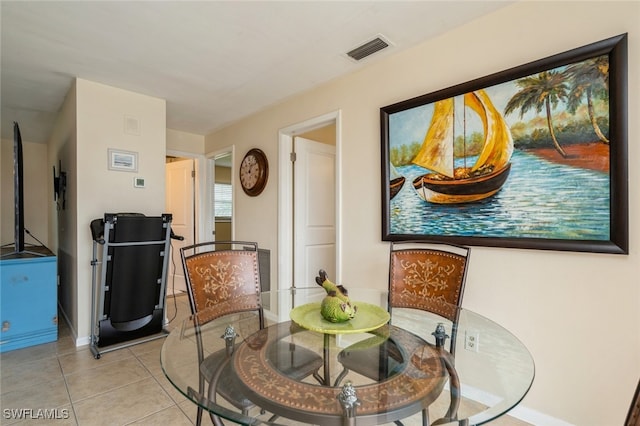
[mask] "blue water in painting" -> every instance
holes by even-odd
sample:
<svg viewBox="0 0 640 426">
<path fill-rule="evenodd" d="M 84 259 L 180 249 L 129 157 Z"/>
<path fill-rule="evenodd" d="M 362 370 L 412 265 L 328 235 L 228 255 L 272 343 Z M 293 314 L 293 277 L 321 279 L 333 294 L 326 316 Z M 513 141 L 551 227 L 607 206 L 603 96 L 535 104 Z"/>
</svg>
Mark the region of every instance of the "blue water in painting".
<svg viewBox="0 0 640 426">
<path fill-rule="evenodd" d="M 516 150 L 513 155 L 511 172 L 503 188 L 493 197 L 473 203 L 454 205 L 440 205 L 424 202 L 412 187 L 413 178 L 425 173 L 425 169 L 413 165 L 397 167 L 398 172 L 406 178 L 403 188 L 390 202 L 390 234 L 431 235 L 447 235 L 510 238 L 549 238 L 583 240 L 610 240 L 609 174 L 552 163 L 529 153 Z"/>
</svg>

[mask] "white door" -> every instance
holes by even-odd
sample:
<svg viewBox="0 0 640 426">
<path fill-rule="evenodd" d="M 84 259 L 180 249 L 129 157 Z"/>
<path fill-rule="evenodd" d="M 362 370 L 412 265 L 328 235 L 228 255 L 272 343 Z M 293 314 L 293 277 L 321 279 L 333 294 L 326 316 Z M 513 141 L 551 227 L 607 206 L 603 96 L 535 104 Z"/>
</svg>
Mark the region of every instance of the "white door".
<svg viewBox="0 0 640 426">
<path fill-rule="evenodd" d="M 294 168 L 294 222 L 293 236 L 294 244 L 293 250 L 294 256 L 294 282 L 297 287 L 308 287 L 317 285 L 314 278 L 318 275 L 319 269 L 324 269 L 330 279 L 336 279 L 336 168 L 335 161 L 336 151 L 335 146 L 321 143 L 296 136 L 294 140 L 295 159 Z"/>
<path fill-rule="evenodd" d="M 172 228 L 175 234 L 184 237 L 183 241 L 171 239 L 171 254 L 172 258 L 169 263 L 169 270 L 167 280 L 167 295 L 186 291 L 186 285 L 179 250 L 182 247 L 193 244 L 195 239 L 194 212 L 194 163 L 193 159 L 188 159 L 166 163 L 166 212 L 172 214 Z"/>
</svg>

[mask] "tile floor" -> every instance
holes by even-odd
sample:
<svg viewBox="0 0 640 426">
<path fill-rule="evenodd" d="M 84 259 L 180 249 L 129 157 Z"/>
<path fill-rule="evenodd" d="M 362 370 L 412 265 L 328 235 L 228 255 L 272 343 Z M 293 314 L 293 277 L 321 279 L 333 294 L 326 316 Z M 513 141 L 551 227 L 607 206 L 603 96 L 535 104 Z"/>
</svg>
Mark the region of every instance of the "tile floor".
<svg viewBox="0 0 640 426">
<path fill-rule="evenodd" d="M 196 406 L 180 394 L 165 378 L 160 365 L 160 351 L 164 338 L 101 354 L 101 359 L 95 360 L 88 346 L 76 348 L 70 332 L 64 321 L 60 321 L 58 341 L 0 354 L 1 397 L 0 424 L 73 425 L 191 425 L 195 423 Z M 188 298 L 183 295 L 167 298 L 167 317 L 175 319 L 166 327 L 170 329 L 189 313 Z M 14 419 L 8 409 L 32 409 L 30 417 L 38 417 L 37 409 L 47 409 L 49 414 L 57 415 L 57 420 L 30 419 L 26 420 Z"/>
<path fill-rule="evenodd" d="M 189 426 L 195 423 L 196 406 L 179 393 L 165 378 L 160 365 L 159 354 L 164 338 L 102 354 L 99 360 L 95 359 L 87 346 L 76 348 L 68 327 L 61 321 L 58 341 L 0 354 L 1 398 L 0 425 L 82 425 L 155 425 L 160 424 Z M 167 298 L 167 316 L 174 319 L 167 325 L 169 330 L 179 323 L 189 312 L 187 295 Z M 522 426 L 527 424 L 505 415 L 492 424 L 496 426 Z M 12 409 L 31 409 L 30 419 L 16 419 L 12 414 Z M 43 409 L 58 419 L 43 420 Z M 209 424 L 208 416 L 203 416 L 203 424 Z"/>
</svg>

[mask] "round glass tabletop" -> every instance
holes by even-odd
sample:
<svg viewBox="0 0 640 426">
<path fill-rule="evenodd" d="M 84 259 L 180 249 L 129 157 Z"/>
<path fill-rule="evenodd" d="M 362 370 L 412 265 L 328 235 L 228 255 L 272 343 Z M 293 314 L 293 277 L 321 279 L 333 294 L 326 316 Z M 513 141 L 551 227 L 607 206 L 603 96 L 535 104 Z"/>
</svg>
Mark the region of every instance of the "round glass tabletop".
<svg viewBox="0 0 640 426">
<path fill-rule="evenodd" d="M 429 312 L 394 308 L 389 316 L 385 303 L 368 303 L 373 300 L 386 301 L 386 292 L 371 298 L 371 289 L 350 289 L 350 296 L 360 308 L 352 324 L 330 323 L 319 315 L 319 304 L 324 295 L 316 291 L 295 291 L 296 306 L 290 313 L 292 321 L 278 321 L 267 316 L 266 325 L 261 329 L 259 316 L 251 312 L 230 315 L 203 322 L 207 315 L 192 316 L 177 325 L 166 338 L 161 351 L 161 364 L 166 377 L 183 395 L 213 415 L 240 424 L 257 424 L 274 425 L 298 422 L 342 425 L 346 421 L 345 401 L 359 401 L 353 408 L 358 425 L 389 424 L 399 419 L 421 422 L 422 408 L 428 409 L 430 422 L 442 420 L 442 424 L 484 424 L 506 413 L 520 402 L 531 386 L 535 370 L 532 357 L 520 340 L 502 326 L 473 311 L 452 307 L 456 313 L 454 323 Z M 444 345 L 436 346 L 436 335 L 444 336 Z M 239 398 L 245 405 L 239 407 L 230 401 Z M 458 419 L 452 420 L 452 408 Z"/>
</svg>

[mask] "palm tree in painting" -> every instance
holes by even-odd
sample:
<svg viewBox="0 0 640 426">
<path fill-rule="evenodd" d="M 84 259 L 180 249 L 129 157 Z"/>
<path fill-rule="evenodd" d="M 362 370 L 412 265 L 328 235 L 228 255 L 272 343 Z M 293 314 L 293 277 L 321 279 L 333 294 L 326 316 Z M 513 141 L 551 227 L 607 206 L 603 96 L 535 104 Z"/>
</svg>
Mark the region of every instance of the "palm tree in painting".
<svg viewBox="0 0 640 426">
<path fill-rule="evenodd" d="M 558 142 L 554 131 L 551 112 L 557 105 L 560 101 L 564 101 L 567 97 L 567 92 L 568 88 L 564 75 L 557 71 L 553 70 L 549 71 L 544 71 L 534 76 L 531 76 L 520 79 L 515 83 L 522 89 L 509 100 L 505 109 L 505 116 L 519 108 L 521 117 L 531 109 L 535 109 L 538 114 L 545 108 L 548 130 L 555 148 L 563 157 L 568 156 Z"/>
<path fill-rule="evenodd" d="M 564 73 L 569 78 L 572 85 L 568 98 L 567 105 L 569 112 L 574 113 L 584 97 L 587 103 L 587 109 L 590 121 L 596 134 L 601 141 L 605 143 L 609 143 L 608 139 L 602 132 L 597 123 L 595 114 L 593 101 L 594 97 L 604 99 L 608 99 L 608 79 L 609 63 L 608 56 L 605 55 L 593 58 L 568 66 Z"/>
</svg>

